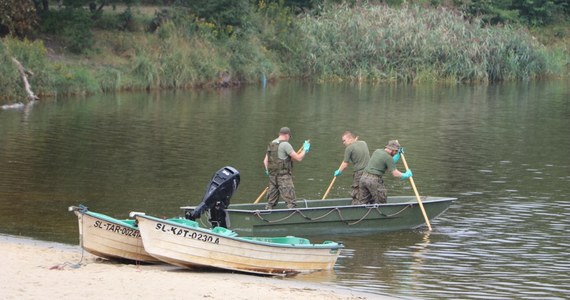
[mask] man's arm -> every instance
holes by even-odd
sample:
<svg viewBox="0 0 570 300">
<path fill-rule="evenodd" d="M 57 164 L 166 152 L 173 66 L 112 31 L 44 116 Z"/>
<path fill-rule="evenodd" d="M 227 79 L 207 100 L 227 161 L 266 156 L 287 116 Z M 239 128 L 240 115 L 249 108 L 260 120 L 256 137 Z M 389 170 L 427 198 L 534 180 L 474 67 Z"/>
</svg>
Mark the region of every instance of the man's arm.
<svg viewBox="0 0 570 300">
<path fill-rule="evenodd" d="M 289 153 L 288 154 L 292 159 L 299 162 L 302 161 L 305 156 L 306 153 L 304 149 L 302 149 L 300 153 L 298 153 L 293 150 Z"/>
</svg>

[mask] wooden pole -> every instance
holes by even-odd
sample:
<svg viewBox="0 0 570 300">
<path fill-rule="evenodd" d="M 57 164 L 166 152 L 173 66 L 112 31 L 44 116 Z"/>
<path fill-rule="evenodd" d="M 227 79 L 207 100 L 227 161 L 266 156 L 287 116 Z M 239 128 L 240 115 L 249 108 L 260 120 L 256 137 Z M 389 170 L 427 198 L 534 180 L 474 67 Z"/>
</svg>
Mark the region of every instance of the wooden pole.
<svg viewBox="0 0 570 300">
<path fill-rule="evenodd" d="M 432 229 L 431 225 L 428 218 L 416 187 L 414 181 L 413 176 L 409 178 L 415 194 L 417 200 L 424 218 L 429 230 L 431 231 Z M 408 165 L 406 161 L 403 153 L 401 153 L 401 158 L 403 162 L 406 169 L 407 170 L 409 170 Z"/>
<path fill-rule="evenodd" d="M 333 176 L 333 178 L 324 195 L 322 199 L 323 200 L 327 197 L 329 193 L 332 188 L 335 181 L 337 177 L 338 176 Z M 340 166 L 339 165 L 339 170 L 341 165 L 342 167 L 342 162 Z"/>
<path fill-rule="evenodd" d="M 260 200 L 266 193 L 268 191 L 268 187 L 266 187 L 258 197 L 255 201 L 254 204 L 257 204 Z"/>
</svg>

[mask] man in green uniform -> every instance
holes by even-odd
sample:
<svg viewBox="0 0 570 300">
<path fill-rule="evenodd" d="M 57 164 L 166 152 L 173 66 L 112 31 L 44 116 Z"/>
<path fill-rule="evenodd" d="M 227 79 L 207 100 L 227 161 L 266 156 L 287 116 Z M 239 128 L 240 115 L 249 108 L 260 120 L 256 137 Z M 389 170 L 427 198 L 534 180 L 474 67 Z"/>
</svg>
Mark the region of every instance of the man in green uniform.
<svg viewBox="0 0 570 300">
<path fill-rule="evenodd" d="M 292 208 L 296 207 L 295 198 L 296 198 L 292 175 L 293 161 L 301 161 L 309 151 L 310 147 L 310 142 L 304 141 L 303 148 L 300 153 L 296 152 L 288 141 L 291 137 L 291 130 L 287 127 L 282 127 L 279 132 L 279 137 L 272 141 L 269 145 L 263 162 L 265 167 L 266 173 L 269 177 L 268 202 L 265 209 L 271 209 L 277 205 L 280 196 L 284 199 L 288 208 Z"/>
<path fill-rule="evenodd" d="M 342 143 L 346 146 L 343 161 L 338 169 L 332 174 L 336 177 L 342 174 L 343 170 L 348 167 L 349 164 L 353 164 L 353 178 L 351 195 L 352 197 L 352 205 L 359 204 L 358 199 L 360 180 L 364 170 L 370 159 L 369 149 L 365 141 L 360 141 L 355 134 L 350 131 L 345 131 L 342 136 Z"/>
<path fill-rule="evenodd" d="M 387 203 L 387 193 L 382 176 L 387 172 L 386 171 L 390 172 L 393 176 L 405 180 L 412 176 L 411 170 L 407 170 L 404 174 L 395 168 L 402 152 L 399 142 L 396 140 L 391 140 L 385 147 L 384 149 L 378 149 L 374 151 L 366 168 L 365 169 L 360 181 L 359 200 L 358 199 L 359 204 L 368 204 Z"/>
</svg>

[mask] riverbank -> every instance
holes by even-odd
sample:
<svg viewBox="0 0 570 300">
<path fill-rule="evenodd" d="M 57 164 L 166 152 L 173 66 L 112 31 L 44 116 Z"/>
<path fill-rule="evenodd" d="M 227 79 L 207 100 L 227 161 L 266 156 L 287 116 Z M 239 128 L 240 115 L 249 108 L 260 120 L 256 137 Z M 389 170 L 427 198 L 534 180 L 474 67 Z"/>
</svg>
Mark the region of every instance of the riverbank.
<svg viewBox="0 0 570 300">
<path fill-rule="evenodd" d="M 72 299 L 80 297 L 84 299 L 155 299 L 159 298 L 170 299 L 178 298 L 243 299 L 286 299 L 291 300 L 300 299 L 391 299 L 388 297 L 352 291 L 314 283 L 225 272 L 198 272 L 167 265 L 145 265 L 123 264 L 101 259 L 84 251 L 80 247 L 10 236 L 0 235 L 0 268 L 2 272 L 0 279 L 0 290 L 2 290 L 2 299 Z"/>
<path fill-rule="evenodd" d="M 568 76 L 569 58 L 567 42 L 570 35 L 565 22 L 551 28 L 545 39 L 534 37 L 546 35 L 540 30 L 532 34 L 523 26 L 485 26 L 480 19 L 468 20 L 459 9 L 416 5 L 397 7 L 382 5 L 329 5 L 315 13 L 295 14 L 288 8 L 274 4 L 251 10 L 242 26 L 215 24 L 202 18 L 191 18 L 187 7 L 171 6 L 135 6 L 118 10 L 106 9 L 97 18 L 83 9 L 53 9 L 43 13 L 39 27 L 29 40 L 6 36 L 0 40 L 0 69 L 0 104 L 12 104 L 29 99 L 130 91 L 235 87 L 244 84 L 266 84 L 286 78 L 295 78 L 318 82 L 385 83 L 483 83 L 563 77 Z"/>
</svg>

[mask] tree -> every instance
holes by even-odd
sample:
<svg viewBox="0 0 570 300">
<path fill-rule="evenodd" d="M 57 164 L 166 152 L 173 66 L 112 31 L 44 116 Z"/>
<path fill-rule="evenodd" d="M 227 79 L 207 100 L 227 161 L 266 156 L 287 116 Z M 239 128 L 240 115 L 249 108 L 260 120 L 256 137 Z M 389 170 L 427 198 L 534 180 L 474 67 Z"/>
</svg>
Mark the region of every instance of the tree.
<svg viewBox="0 0 570 300">
<path fill-rule="evenodd" d="M 218 0 L 214 1 L 210 0 L 178 0 L 179 5 L 190 8 L 194 12 L 201 18 L 203 18 L 207 21 L 217 25 L 219 27 L 225 27 L 229 25 L 234 26 L 241 26 L 245 18 L 253 12 L 253 3 L 249 0 Z"/>
<path fill-rule="evenodd" d="M 0 0 L 0 34 L 3 36 L 9 34 L 19 37 L 23 37 L 34 28 L 38 21 L 35 5 L 32 0 Z"/>
<path fill-rule="evenodd" d="M 534 25 L 544 25 L 550 23 L 553 19 L 553 17 L 557 12 L 559 8 L 553 1 L 547 0 L 518 0 L 513 2 L 512 7 L 518 10 L 520 15 L 527 24 Z"/>
<path fill-rule="evenodd" d="M 517 22 L 529 25 L 545 25 L 551 23 L 556 15 L 568 15 L 568 4 L 567 0 L 473 0 L 469 1 L 465 1 L 465 13 L 470 16 L 481 17 L 484 23 L 496 24 L 501 23 Z"/>
</svg>

